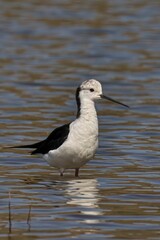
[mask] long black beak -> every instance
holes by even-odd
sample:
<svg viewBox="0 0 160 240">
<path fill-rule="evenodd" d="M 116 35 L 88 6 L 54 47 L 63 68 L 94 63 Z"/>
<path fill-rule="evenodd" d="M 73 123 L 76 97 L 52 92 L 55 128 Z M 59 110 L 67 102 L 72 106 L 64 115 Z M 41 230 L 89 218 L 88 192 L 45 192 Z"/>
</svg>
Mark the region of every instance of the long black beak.
<svg viewBox="0 0 160 240">
<path fill-rule="evenodd" d="M 120 102 L 113 99 L 102 94 L 100 95 L 101 97 L 102 98 L 113 102 L 124 106 L 128 108 L 129 108 L 129 106 Z"/>
</svg>

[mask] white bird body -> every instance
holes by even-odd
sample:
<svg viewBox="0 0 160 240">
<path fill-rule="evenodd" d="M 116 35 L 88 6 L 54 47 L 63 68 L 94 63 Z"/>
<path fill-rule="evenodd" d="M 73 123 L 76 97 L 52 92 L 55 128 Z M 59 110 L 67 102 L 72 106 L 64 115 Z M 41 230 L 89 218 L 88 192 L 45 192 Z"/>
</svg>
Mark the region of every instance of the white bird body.
<svg viewBox="0 0 160 240">
<path fill-rule="evenodd" d="M 77 107 L 78 105 L 77 118 L 71 123 L 67 124 L 55 129 L 46 139 L 40 142 L 34 144 L 22 146 L 17 146 L 17 148 L 36 148 L 31 154 L 42 154 L 44 159 L 52 166 L 56 168 L 60 171 L 61 176 L 63 176 L 63 172 L 67 169 L 75 169 L 75 176 L 78 177 L 79 168 L 81 167 L 94 157 L 96 150 L 98 146 L 98 123 L 97 114 L 94 101 L 100 99 L 104 98 L 128 107 L 128 106 L 124 104 L 103 95 L 102 92 L 102 88 L 101 83 L 94 79 L 89 80 L 85 81 L 77 88 L 76 95 Z"/>
<path fill-rule="evenodd" d="M 44 155 L 44 159 L 52 166 L 59 169 L 70 169 L 74 169 L 79 168 L 85 164 L 91 159 L 93 158 L 95 153 L 98 146 L 98 121 L 97 116 L 93 102 L 91 102 L 90 106 L 86 106 L 82 115 L 81 116 L 71 123 L 67 140 L 57 149 L 53 150 L 51 150 L 46 154 Z M 92 109 L 91 107 L 92 104 Z"/>
</svg>

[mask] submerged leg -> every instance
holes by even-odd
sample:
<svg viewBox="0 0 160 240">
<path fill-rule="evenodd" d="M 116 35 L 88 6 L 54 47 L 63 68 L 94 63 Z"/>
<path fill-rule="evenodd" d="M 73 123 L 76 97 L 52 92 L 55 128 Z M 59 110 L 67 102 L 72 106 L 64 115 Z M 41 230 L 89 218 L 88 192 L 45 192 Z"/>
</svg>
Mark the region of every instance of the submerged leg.
<svg viewBox="0 0 160 240">
<path fill-rule="evenodd" d="M 60 175 L 62 178 L 63 176 L 63 174 L 65 169 L 61 169 L 63 168 L 59 169 Z"/>
<path fill-rule="evenodd" d="M 75 171 L 75 177 L 79 177 L 79 168 L 76 168 Z"/>
</svg>

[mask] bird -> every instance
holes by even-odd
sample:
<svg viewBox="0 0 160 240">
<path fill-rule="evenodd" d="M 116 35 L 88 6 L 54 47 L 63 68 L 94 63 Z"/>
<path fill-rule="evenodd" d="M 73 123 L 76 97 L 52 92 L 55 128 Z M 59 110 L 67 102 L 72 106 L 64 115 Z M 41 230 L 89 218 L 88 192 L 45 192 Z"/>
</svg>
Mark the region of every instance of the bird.
<svg viewBox="0 0 160 240">
<path fill-rule="evenodd" d="M 77 114 L 75 120 L 59 127 L 53 130 L 46 139 L 40 141 L 33 144 L 16 146 L 12 146 L 11 148 L 29 148 L 34 149 L 30 155 L 41 154 L 46 161 L 47 161 L 49 165 L 59 170 L 60 176 L 63 176 L 66 169 L 75 169 L 75 177 L 79 177 L 79 169 L 95 156 L 98 145 L 98 123 L 97 112 L 95 106 L 96 99 L 97 100 L 105 99 L 124 106 L 125 107 L 129 108 L 129 106 L 125 104 L 114 99 L 104 95 L 102 91 L 102 86 L 100 82 L 94 79 L 91 79 L 84 81 L 77 87 L 75 96 L 77 105 Z"/>
</svg>

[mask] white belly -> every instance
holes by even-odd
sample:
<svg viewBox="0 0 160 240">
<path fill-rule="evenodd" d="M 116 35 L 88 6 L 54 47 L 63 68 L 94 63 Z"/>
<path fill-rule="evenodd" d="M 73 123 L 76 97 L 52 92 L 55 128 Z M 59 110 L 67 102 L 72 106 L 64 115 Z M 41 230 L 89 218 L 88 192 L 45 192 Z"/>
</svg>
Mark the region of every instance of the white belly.
<svg viewBox="0 0 160 240">
<path fill-rule="evenodd" d="M 98 129 L 92 129 L 89 125 L 88 127 L 87 125 L 85 129 L 79 126 L 80 122 L 76 123 L 76 121 L 71 124 L 70 131 L 69 136 L 68 134 L 68 139 L 57 149 L 49 151 L 49 153 L 44 155 L 45 160 L 52 166 L 56 168 L 71 169 L 79 168 L 85 164 L 91 159 L 93 158 L 98 145 Z"/>
</svg>

